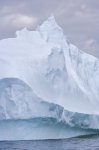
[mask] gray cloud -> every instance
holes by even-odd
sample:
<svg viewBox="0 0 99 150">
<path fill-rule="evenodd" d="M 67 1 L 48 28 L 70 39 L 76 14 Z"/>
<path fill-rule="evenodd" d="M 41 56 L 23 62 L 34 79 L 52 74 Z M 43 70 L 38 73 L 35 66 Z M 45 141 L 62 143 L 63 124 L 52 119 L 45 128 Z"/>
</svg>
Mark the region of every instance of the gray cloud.
<svg viewBox="0 0 99 150">
<path fill-rule="evenodd" d="M 30 29 L 35 29 L 35 28 L 37 24 L 41 24 L 46 18 L 50 16 L 51 12 L 52 13 L 54 14 L 56 19 L 59 24 L 64 30 L 65 33 L 71 42 L 78 46 L 81 49 L 85 51 L 98 57 L 99 57 L 99 39 L 98 34 L 99 36 L 99 1 L 97 0 L 69 0 L 41 0 L 13 0 L 2 0 L 4 1 L 0 1 L 0 39 L 8 37 L 12 37 L 15 35 L 15 31 L 20 29 L 26 26 Z"/>
</svg>

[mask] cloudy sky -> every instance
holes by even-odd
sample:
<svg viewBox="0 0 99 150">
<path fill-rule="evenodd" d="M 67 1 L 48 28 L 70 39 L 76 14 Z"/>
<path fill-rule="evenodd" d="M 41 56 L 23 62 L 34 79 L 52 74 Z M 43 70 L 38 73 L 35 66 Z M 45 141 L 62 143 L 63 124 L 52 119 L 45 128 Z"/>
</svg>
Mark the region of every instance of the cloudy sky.
<svg viewBox="0 0 99 150">
<path fill-rule="evenodd" d="M 22 29 L 24 27 L 28 27 L 29 30 L 33 29 L 33 31 L 36 27 L 36 25 L 40 24 L 45 20 L 53 13 L 58 23 L 64 30 L 65 34 L 69 40 L 79 48 L 85 51 L 98 57 L 99 57 L 99 0 L 0 0 L 0 39 L 6 38 L 9 37 L 14 37 L 15 35 L 15 31 L 18 30 Z"/>
</svg>

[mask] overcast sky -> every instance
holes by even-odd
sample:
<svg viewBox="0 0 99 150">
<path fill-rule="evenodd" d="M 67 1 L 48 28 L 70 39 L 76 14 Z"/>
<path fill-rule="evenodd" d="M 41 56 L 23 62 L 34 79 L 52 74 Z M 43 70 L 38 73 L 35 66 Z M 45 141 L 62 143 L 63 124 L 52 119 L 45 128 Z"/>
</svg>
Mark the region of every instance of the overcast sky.
<svg viewBox="0 0 99 150">
<path fill-rule="evenodd" d="M 40 24 L 45 20 L 53 13 L 58 23 L 64 30 L 65 34 L 69 40 L 79 48 L 85 51 L 98 57 L 99 57 L 99 0 L 0 0 L 0 39 L 6 38 L 9 37 L 14 37 L 15 33 L 15 31 L 24 28 L 22 27 L 27 27 L 34 30 L 36 26 L 36 25 Z"/>
</svg>

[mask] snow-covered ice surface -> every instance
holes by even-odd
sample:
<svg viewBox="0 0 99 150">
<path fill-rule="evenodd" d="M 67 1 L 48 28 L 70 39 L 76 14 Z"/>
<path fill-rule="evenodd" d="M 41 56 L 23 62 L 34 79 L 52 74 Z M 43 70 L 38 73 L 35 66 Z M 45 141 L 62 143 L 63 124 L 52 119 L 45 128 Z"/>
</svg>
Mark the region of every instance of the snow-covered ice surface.
<svg viewBox="0 0 99 150">
<path fill-rule="evenodd" d="M 53 16 L 50 16 L 40 27 L 39 25 L 35 31 L 28 31 L 26 28 L 20 31 L 16 31 L 16 38 L 4 39 L 0 41 L 0 140 L 12 140 L 35 139 L 49 139 L 64 138 L 82 135 L 87 134 L 97 133 L 99 129 L 99 59 L 95 57 L 85 53 L 80 50 L 75 46 L 69 42 L 67 40 L 62 29 L 58 26 Z"/>
</svg>

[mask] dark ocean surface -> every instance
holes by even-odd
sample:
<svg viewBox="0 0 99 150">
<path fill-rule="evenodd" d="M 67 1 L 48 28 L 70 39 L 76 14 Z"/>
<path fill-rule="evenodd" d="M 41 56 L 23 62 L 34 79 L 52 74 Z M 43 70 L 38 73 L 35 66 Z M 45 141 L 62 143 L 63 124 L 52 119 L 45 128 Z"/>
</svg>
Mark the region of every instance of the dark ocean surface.
<svg viewBox="0 0 99 150">
<path fill-rule="evenodd" d="M 95 135 L 91 136 L 91 135 L 89 136 L 85 136 L 74 138 L 59 140 L 45 140 L 29 141 L 1 141 L 0 144 L 0 150 L 99 150 L 99 135 Z"/>
</svg>

